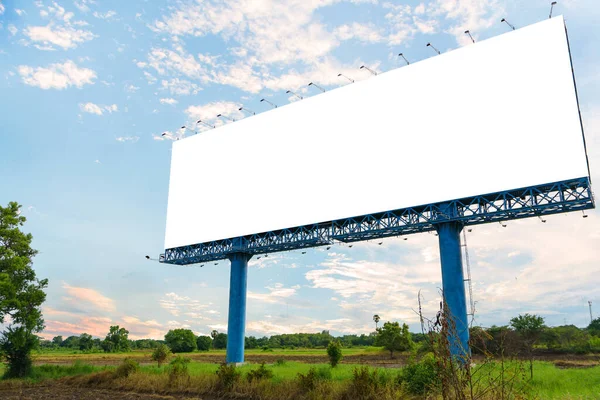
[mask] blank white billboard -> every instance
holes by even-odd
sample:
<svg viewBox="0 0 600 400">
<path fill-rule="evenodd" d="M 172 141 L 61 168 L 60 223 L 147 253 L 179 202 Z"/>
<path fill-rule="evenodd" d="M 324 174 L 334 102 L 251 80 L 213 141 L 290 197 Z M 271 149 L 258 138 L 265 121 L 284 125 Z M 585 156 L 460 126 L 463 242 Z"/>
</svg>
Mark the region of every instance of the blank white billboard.
<svg viewBox="0 0 600 400">
<path fill-rule="evenodd" d="M 170 248 L 447 200 L 588 176 L 586 160 L 563 17 L 551 19 L 320 94 L 173 143 L 165 247 Z"/>
</svg>

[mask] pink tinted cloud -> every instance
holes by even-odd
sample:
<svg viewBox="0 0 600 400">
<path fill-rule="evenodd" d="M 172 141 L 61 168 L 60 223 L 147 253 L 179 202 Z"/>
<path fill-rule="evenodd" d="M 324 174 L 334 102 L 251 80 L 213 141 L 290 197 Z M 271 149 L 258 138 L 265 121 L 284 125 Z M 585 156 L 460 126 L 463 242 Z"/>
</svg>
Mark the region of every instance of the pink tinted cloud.
<svg viewBox="0 0 600 400">
<path fill-rule="evenodd" d="M 71 286 L 66 283 L 63 283 L 63 287 L 68 294 L 78 302 L 84 302 L 90 304 L 99 310 L 111 312 L 116 310 L 115 304 L 113 300 L 103 295 L 97 291 L 93 289 L 88 288 L 76 287 Z"/>
</svg>

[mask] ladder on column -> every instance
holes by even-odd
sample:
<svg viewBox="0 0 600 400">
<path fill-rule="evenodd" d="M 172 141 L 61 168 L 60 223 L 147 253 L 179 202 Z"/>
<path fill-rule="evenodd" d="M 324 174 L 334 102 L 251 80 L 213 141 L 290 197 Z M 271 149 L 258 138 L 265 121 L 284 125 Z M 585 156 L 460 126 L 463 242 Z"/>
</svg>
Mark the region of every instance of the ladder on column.
<svg viewBox="0 0 600 400">
<path fill-rule="evenodd" d="M 473 323 L 475 314 L 475 302 L 473 297 L 472 280 L 471 275 L 470 260 L 467 243 L 466 233 L 463 228 L 462 235 L 462 241 L 461 245 L 464 249 L 464 254 L 466 270 L 467 277 L 463 280 L 467 285 L 468 289 L 469 301 L 469 312 L 466 314 L 471 317 L 471 324 Z"/>
</svg>

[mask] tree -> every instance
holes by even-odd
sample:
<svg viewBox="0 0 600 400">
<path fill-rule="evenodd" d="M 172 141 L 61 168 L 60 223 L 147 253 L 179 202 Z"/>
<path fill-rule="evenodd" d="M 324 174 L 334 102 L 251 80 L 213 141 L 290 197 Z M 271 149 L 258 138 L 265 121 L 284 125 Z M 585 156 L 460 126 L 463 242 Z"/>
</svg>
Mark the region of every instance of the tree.
<svg viewBox="0 0 600 400">
<path fill-rule="evenodd" d="M 170 351 L 168 346 L 164 344 L 160 343 L 154 350 L 152 354 L 152 359 L 153 361 L 157 361 L 158 365 L 159 368 L 163 362 L 167 359 L 171 352 Z"/>
<path fill-rule="evenodd" d="M 88 351 L 92 349 L 94 343 L 93 340 L 92 336 L 86 333 L 84 333 L 80 335 L 79 340 L 79 349 L 82 351 Z"/>
<path fill-rule="evenodd" d="M 327 352 L 329 359 L 330 364 L 332 368 L 337 366 L 337 364 L 341 361 L 342 357 L 342 351 L 340 342 L 336 340 L 332 340 L 334 341 L 330 341 L 327 347 Z"/>
<path fill-rule="evenodd" d="M 597 318 L 591 321 L 592 322 L 588 325 L 587 329 L 590 335 L 596 336 L 600 336 L 600 317 Z"/>
<path fill-rule="evenodd" d="M 513 328 L 519 335 L 522 339 L 524 347 L 529 357 L 530 363 L 530 376 L 533 380 L 533 350 L 534 346 L 539 339 L 545 327 L 544 322 L 544 318 L 539 316 L 527 313 L 511 319 L 510 323 Z"/>
<path fill-rule="evenodd" d="M 52 344 L 56 347 L 60 347 L 63 341 L 63 337 L 61 336 L 54 336 L 52 340 Z"/>
<path fill-rule="evenodd" d="M 412 341 L 411 335 L 408 329 L 408 325 L 403 324 L 401 328 L 398 322 L 385 322 L 382 328 L 378 328 L 375 344 L 379 346 L 383 346 L 386 350 L 390 351 L 390 357 L 393 358 L 393 351 L 406 351 L 412 349 L 414 345 Z"/>
<path fill-rule="evenodd" d="M 20 205 L 15 202 L 10 202 L 7 207 L 0 207 L 0 325 L 4 324 L 6 328 L 0 338 L 0 355 L 6 358 L 8 362 L 5 377 L 22 377 L 28 375 L 31 370 L 31 351 L 39 343 L 36 334 L 44 329 L 44 322 L 41 310 L 41 304 L 45 301 L 46 295 L 44 291 L 48 284 L 48 279 L 37 280 L 36 274 L 32 267 L 32 259 L 38 252 L 31 248 L 32 235 L 23 233 L 20 228 L 26 222 L 26 218 L 20 215 Z"/>
<path fill-rule="evenodd" d="M 212 345 L 212 341 L 211 337 L 207 336 L 198 336 L 196 343 L 197 343 L 197 347 L 199 351 L 209 351 Z"/>
<path fill-rule="evenodd" d="M 380 316 L 376 314 L 373 317 L 373 321 L 375 322 L 376 326 L 376 332 L 378 328 L 378 323 L 380 320 Z"/>
<path fill-rule="evenodd" d="M 226 349 L 227 345 L 227 334 L 223 333 L 217 333 L 213 340 L 213 348 L 218 349 Z"/>
<path fill-rule="evenodd" d="M 191 352 L 197 349 L 196 338 L 195 334 L 191 330 L 187 329 L 175 329 L 169 331 L 165 336 L 165 341 L 167 345 L 173 353 L 187 352 Z"/>
<path fill-rule="evenodd" d="M 68 337 L 61 343 L 61 347 L 72 348 L 78 348 L 79 346 L 79 337 L 74 335 Z"/>
<path fill-rule="evenodd" d="M 124 328 L 122 328 L 118 326 L 111 326 L 108 333 L 106 337 L 102 343 L 102 347 L 105 352 L 126 352 L 130 351 L 130 347 L 129 343 L 128 338 L 129 331 Z"/>
</svg>

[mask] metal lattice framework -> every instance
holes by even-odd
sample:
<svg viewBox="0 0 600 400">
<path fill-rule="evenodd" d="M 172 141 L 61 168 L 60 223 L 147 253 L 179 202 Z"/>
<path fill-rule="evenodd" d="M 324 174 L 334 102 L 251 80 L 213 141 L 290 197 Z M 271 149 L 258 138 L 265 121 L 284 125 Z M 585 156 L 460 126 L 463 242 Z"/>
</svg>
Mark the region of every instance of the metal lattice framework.
<svg viewBox="0 0 600 400">
<path fill-rule="evenodd" d="M 221 240 L 168 249 L 160 258 L 160 262 L 182 265 L 210 262 L 225 259 L 232 253 L 262 254 L 329 245 L 339 242 L 351 242 L 405 235 L 436 230 L 436 224 L 451 222 L 459 223 L 465 226 L 547 215 L 595 208 L 589 177 L 563 181 L 477 196 L 343 219 Z"/>
</svg>

